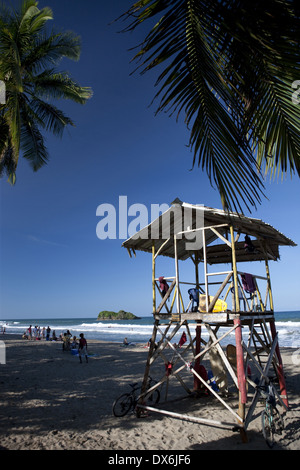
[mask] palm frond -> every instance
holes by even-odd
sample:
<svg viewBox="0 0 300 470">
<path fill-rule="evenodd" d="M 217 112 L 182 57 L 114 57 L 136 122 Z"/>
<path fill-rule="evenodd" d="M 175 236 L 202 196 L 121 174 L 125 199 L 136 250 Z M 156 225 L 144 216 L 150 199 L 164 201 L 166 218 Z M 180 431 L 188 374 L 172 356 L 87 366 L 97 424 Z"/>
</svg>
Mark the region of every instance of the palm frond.
<svg viewBox="0 0 300 470">
<path fill-rule="evenodd" d="M 47 163 L 49 157 L 45 144 L 44 139 L 37 125 L 30 119 L 28 119 L 28 113 L 25 113 L 23 108 L 21 115 L 22 119 L 21 132 L 21 143 L 22 153 L 24 158 L 29 161 L 30 165 L 34 171 L 38 170 Z"/>
<path fill-rule="evenodd" d="M 64 57 L 75 61 L 79 60 L 81 47 L 81 42 L 79 37 L 72 32 L 66 32 L 64 33 L 51 33 L 51 35 L 41 34 L 37 37 L 34 43 L 27 53 L 23 60 L 23 64 L 27 71 L 33 73 L 37 73 L 49 66 L 52 67 L 57 65 Z"/>
<path fill-rule="evenodd" d="M 293 107 L 288 83 L 292 73 L 299 70 L 299 40 L 295 40 L 300 22 L 290 0 L 271 0 L 250 2 L 245 0 L 217 2 L 206 0 L 174 0 L 169 2 L 162 0 L 142 0 L 134 3 L 124 17 L 131 22 L 123 31 L 132 31 L 143 23 L 155 22 L 134 56 L 141 74 L 158 66 L 160 70 L 156 84 L 158 91 L 153 99 L 161 98 L 156 112 L 166 111 L 178 115 L 184 113 L 186 123 L 190 129 L 190 145 L 194 154 L 192 163 L 207 172 L 211 184 L 216 185 L 226 207 L 243 210 L 242 205 L 253 206 L 260 202 L 263 195 L 263 178 L 260 172 L 264 163 L 268 171 L 277 169 L 299 171 L 299 110 Z"/>
<path fill-rule="evenodd" d="M 45 97 L 48 99 L 68 99 L 81 104 L 85 104 L 88 99 L 92 96 L 92 92 L 90 88 L 81 86 L 66 73 L 62 72 L 56 72 L 54 69 L 50 70 L 48 69 L 32 79 L 36 96 L 41 97 Z"/>
<path fill-rule="evenodd" d="M 300 25 L 299 16 L 293 8 L 293 2 L 287 1 L 266 0 L 265 2 L 255 4 L 256 15 L 250 15 L 254 5 L 244 1 L 241 5 L 244 16 L 239 24 L 227 15 L 226 21 L 228 33 L 231 37 L 230 54 L 232 64 L 242 78 L 238 86 L 243 108 L 241 123 L 244 134 L 249 136 L 256 156 L 259 167 L 265 167 L 266 173 L 273 175 L 277 172 L 285 173 L 289 171 L 299 173 L 299 127 L 300 115 L 299 108 L 292 103 L 291 90 L 291 85 L 300 72 L 299 49 L 299 40 L 297 34 Z M 231 80 L 237 82 L 233 76 Z M 241 23 L 245 25 L 242 30 Z"/>
<path fill-rule="evenodd" d="M 49 131 L 58 136 L 62 136 L 64 129 L 69 125 L 74 125 L 73 121 L 54 105 L 51 101 L 57 99 L 66 99 L 83 104 L 93 95 L 90 88 L 81 86 L 65 72 L 59 72 L 55 68 L 63 58 L 78 60 L 80 55 L 80 38 L 72 32 L 49 33 L 45 28 L 48 21 L 53 19 L 53 14 L 51 9 L 47 7 L 39 9 L 37 0 L 23 0 L 21 11 L 12 11 L 4 7 L 0 7 L 0 80 L 5 81 L 6 91 L 6 103 L 0 109 L 0 122 L 4 137 L 0 139 L 0 173 L 8 172 L 11 181 L 15 181 L 15 176 L 20 150 L 35 171 L 44 165 L 48 159 L 48 154 L 41 131 Z"/>
<path fill-rule="evenodd" d="M 38 7 L 38 1 L 25 0 L 23 4 L 22 10 L 20 15 L 19 26 L 19 34 L 25 33 L 30 34 L 36 33 L 40 31 L 49 20 L 53 20 L 53 11 L 48 7 L 44 7 L 41 11 Z"/>
<path fill-rule="evenodd" d="M 58 137 L 62 137 L 64 131 L 66 126 L 70 125 L 74 126 L 74 122 L 55 106 L 47 102 L 41 100 L 35 97 L 31 100 L 30 105 L 31 110 L 35 113 L 35 119 L 42 125 L 44 129 L 51 132 Z"/>
</svg>

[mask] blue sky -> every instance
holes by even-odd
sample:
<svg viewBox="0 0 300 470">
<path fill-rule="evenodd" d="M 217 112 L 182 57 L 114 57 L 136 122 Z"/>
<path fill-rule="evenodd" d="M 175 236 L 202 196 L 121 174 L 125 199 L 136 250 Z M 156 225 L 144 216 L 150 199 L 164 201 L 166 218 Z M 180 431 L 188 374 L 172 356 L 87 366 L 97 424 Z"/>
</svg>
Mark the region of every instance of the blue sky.
<svg viewBox="0 0 300 470">
<path fill-rule="evenodd" d="M 121 248 L 122 240 L 98 240 L 95 230 L 100 219 L 96 215 L 97 207 L 102 204 L 112 204 L 118 209 L 119 196 L 127 196 L 128 206 L 137 203 L 144 204 L 150 210 L 151 204 L 169 203 L 177 197 L 186 202 L 221 207 L 218 193 L 210 186 L 206 174 L 196 169 L 191 171 L 192 155 L 187 147 L 188 133 L 182 119 L 178 122 L 164 114 L 154 117 L 155 105 L 148 107 L 154 95 L 155 73 L 130 75 L 136 67 L 129 62 L 133 54 L 129 49 L 135 46 L 143 36 L 143 30 L 130 34 L 117 34 L 123 23 L 108 25 L 128 8 L 132 2 L 125 0 L 110 1 L 80 0 L 44 0 L 39 2 L 39 6 L 51 5 L 55 16 L 54 27 L 66 30 L 71 29 L 82 37 L 82 55 L 79 63 L 63 62 L 60 68 L 66 70 L 83 85 L 93 87 L 94 97 L 84 106 L 63 102 L 57 104 L 76 122 L 76 128 L 70 128 L 60 140 L 47 135 L 47 145 L 50 156 L 49 164 L 35 174 L 31 171 L 26 161 L 20 160 L 15 187 L 11 187 L 4 177 L 0 182 L 1 214 L 0 319 L 55 317 L 97 317 L 98 311 L 123 309 L 139 315 L 149 315 L 152 309 L 151 290 L 151 255 L 137 253 L 136 259 L 130 259 L 125 249 Z M 269 223 L 295 241 L 299 242 L 299 206 L 300 180 L 287 178 L 284 182 L 266 182 L 267 199 L 252 215 Z M 298 310 L 300 247 L 288 248 L 282 247 L 280 262 L 270 264 L 276 310 Z M 173 261 L 162 261 L 161 274 L 174 274 Z M 182 266 L 183 278 L 193 273 L 193 267 L 187 263 Z M 15 5 L 16 1 L 5 3 Z"/>
</svg>

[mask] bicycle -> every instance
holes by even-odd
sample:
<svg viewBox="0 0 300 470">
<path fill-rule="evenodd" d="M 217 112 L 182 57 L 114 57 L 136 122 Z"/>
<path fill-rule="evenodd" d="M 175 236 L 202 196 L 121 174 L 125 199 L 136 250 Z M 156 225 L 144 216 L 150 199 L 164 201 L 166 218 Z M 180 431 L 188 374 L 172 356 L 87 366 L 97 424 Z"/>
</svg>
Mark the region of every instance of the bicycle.
<svg viewBox="0 0 300 470">
<path fill-rule="evenodd" d="M 114 416 L 119 417 L 123 417 L 131 410 L 135 413 L 136 406 L 141 395 L 140 393 L 141 389 L 141 386 L 138 382 L 133 384 L 129 384 L 132 389 L 131 392 L 125 393 L 121 395 L 117 398 L 113 404 L 113 412 Z M 160 391 L 156 388 L 148 397 L 147 395 L 147 400 L 152 404 L 157 404 L 160 399 Z M 149 390 L 152 386 L 158 383 L 149 377 L 147 389 Z"/>
<path fill-rule="evenodd" d="M 265 409 L 262 411 L 261 416 L 262 432 L 267 445 L 271 448 L 275 445 L 275 434 L 281 435 L 284 428 L 284 423 L 283 418 L 276 406 L 276 401 L 274 389 L 273 385 L 270 383 L 264 386 L 256 386 L 265 402 Z"/>
</svg>

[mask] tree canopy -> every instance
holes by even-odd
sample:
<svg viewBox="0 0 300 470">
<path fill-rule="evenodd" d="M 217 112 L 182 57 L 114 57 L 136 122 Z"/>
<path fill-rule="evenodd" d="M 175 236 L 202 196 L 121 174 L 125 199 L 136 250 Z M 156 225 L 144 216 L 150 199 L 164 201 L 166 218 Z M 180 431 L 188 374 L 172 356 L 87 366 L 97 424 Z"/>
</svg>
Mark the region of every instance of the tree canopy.
<svg viewBox="0 0 300 470">
<path fill-rule="evenodd" d="M 39 9 L 37 0 L 24 0 L 19 11 L 14 11 L 2 5 L 0 9 L 0 81 L 5 87 L 5 103 L 0 104 L 0 173 L 8 175 L 11 182 L 15 182 L 17 165 L 20 153 L 28 161 L 35 172 L 48 161 L 49 156 L 44 140 L 43 131 L 49 131 L 58 136 L 62 136 L 64 129 L 69 125 L 73 126 L 74 122 L 54 105 L 53 101 L 60 99 L 72 100 L 77 103 L 84 104 L 92 95 L 91 88 L 83 87 L 65 72 L 58 71 L 57 66 L 63 58 L 79 61 L 81 47 L 79 38 L 74 32 L 62 32 L 48 31 L 47 25 L 53 18 L 52 10 L 47 7 Z"/>
</svg>

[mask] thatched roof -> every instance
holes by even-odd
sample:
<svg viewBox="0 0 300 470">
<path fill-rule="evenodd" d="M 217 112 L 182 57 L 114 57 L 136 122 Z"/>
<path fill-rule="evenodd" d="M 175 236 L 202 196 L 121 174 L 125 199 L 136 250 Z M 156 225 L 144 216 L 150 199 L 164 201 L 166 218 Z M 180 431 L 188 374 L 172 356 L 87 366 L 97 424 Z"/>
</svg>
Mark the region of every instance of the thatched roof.
<svg viewBox="0 0 300 470">
<path fill-rule="evenodd" d="M 198 229 L 202 227 L 209 227 L 205 231 L 207 263 L 211 264 L 232 262 L 232 255 L 230 246 L 229 225 L 233 226 L 235 233 L 241 235 L 235 245 L 237 262 L 265 260 L 266 256 L 271 260 L 279 260 L 279 246 L 297 246 L 293 241 L 270 225 L 258 219 L 207 207 L 183 203 L 178 201 L 159 217 L 132 237 L 124 242 L 122 246 L 128 249 L 130 254 L 137 251 L 152 252 L 152 246 L 154 242 L 156 252 L 161 248 L 160 255 L 175 258 L 174 243 L 174 235 L 177 234 L 177 249 L 178 259 L 183 260 L 188 259 L 195 251 L 201 259 L 203 252 L 201 245 L 196 249 L 187 249 L 187 242 L 191 242 L 191 232 L 181 234 L 189 229 Z M 245 234 L 250 237 L 255 249 L 251 252 L 245 249 Z M 198 230 L 192 234 L 197 234 L 202 242 L 202 230 Z M 221 240 L 216 231 L 224 239 Z"/>
</svg>

